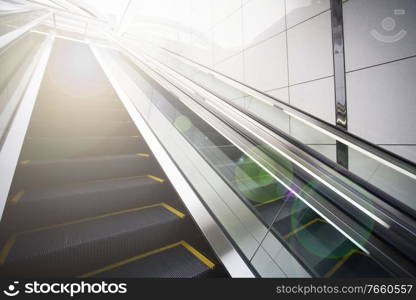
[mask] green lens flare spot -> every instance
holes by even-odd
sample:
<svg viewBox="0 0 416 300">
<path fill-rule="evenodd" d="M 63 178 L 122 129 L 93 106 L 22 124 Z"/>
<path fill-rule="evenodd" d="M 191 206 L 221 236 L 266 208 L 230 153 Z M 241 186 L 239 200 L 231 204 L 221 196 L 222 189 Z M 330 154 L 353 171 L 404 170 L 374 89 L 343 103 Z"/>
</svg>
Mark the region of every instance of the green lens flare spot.
<svg viewBox="0 0 416 300">
<path fill-rule="evenodd" d="M 281 197 L 286 194 L 286 189 L 276 181 L 274 177 L 265 170 L 246 155 L 244 155 L 239 159 L 237 167 L 235 167 L 234 174 L 235 183 L 239 191 L 248 199 L 258 204 L 271 201 L 272 200 Z"/>
<path fill-rule="evenodd" d="M 192 126 L 192 124 L 188 117 L 184 116 L 185 115 L 181 115 L 177 117 L 174 122 L 174 126 L 181 132 L 185 132 L 189 130 Z"/>
<path fill-rule="evenodd" d="M 296 243 L 301 245 L 308 253 L 326 259 L 340 259 L 348 255 L 351 251 L 358 250 L 357 246 L 348 239 L 334 227 L 325 221 L 322 216 L 318 215 L 301 200 L 297 198 L 292 202 L 291 215 L 291 234 L 288 234 L 288 240 L 292 240 L 292 244 L 296 239 Z M 316 191 L 320 190 L 321 185 L 316 179 L 306 184 L 302 188 L 298 194 L 305 199 L 308 196 L 319 197 Z M 368 239 L 371 236 L 374 225 L 374 220 L 367 218 L 362 219 L 364 227 L 360 233 Z"/>
</svg>

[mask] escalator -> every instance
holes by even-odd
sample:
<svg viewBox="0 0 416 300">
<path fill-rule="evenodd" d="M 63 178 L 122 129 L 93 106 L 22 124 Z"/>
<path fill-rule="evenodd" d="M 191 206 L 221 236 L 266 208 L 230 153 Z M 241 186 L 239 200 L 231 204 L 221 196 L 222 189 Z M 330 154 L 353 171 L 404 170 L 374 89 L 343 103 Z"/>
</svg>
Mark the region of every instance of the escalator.
<svg viewBox="0 0 416 300">
<path fill-rule="evenodd" d="M 114 86 L 118 83 L 123 92 L 132 93 L 131 104 L 141 115 L 199 197 L 201 203 L 240 254 L 251 271 L 258 271 L 257 256 L 263 254 L 267 263 L 285 272 L 258 272 L 259 276 L 296 277 L 372 277 L 409 276 L 414 273 L 414 263 L 411 259 L 412 227 L 398 226 L 412 224 L 407 216 L 386 219 L 398 212 L 382 202 L 371 202 L 384 200 L 382 193 L 369 193 L 355 182 L 336 173 L 340 168 L 314 161 L 295 147 L 288 147 L 290 154 L 285 156 L 285 143 L 264 131 L 257 123 L 254 130 L 242 114 L 244 108 L 235 113 L 224 104 L 216 105 L 207 94 L 208 89 L 198 94 L 198 87 L 190 94 L 184 89 L 177 91 L 166 83 L 182 88 L 181 77 L 169 77 L 158 64 L 155 72 L 145 64 L 118 50 L 92 47 L 94 55 L 85 44 L 56 40 L 31 119 L 0 225 L 0 276 L 133 277 L 227 277 L 227 274 L 164 173 L 95 59 L 97 57 Z M 369 214 L 350 207 L 346 197 L 361 204 L 363 199 L 370 203 Z M 185 164 L 178 159 L 182 149 L 189 157 Z M 190 178 L 200 172 L 205 180 Z M 170 133 L 168 137 L 159 135 L 161 130 Z M 278 254 L 287 252 L 284 258 Z M 113 79 L 109 70 L 116 74 Z M 388 220 L 385 227 L 381 221 Z"/>
<path fill-rule="evenodd" d="M 102 71 L 88 47 L 83 44 L 57 39 L 55 43 L 33 112 L 0 226 L 0 277 L 57 277 L 225 277 L 226 273 L 184 206 Z"/>
</svg>

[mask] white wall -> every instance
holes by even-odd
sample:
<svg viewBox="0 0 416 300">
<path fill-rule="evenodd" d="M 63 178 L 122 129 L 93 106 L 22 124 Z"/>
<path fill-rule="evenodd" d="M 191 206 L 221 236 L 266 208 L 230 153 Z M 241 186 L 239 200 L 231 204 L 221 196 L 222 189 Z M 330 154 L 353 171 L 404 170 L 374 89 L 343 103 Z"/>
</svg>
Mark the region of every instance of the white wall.
<svg viewBox="0 0 416 300">
<path fill-rule="evenodd" d="M 350 0 L 344 4 L 345 50 L 346 54 L 347 86 L 349 128 L 351 132 L 416 162 L 416 81 L 416 0 Z"/>
</svg>

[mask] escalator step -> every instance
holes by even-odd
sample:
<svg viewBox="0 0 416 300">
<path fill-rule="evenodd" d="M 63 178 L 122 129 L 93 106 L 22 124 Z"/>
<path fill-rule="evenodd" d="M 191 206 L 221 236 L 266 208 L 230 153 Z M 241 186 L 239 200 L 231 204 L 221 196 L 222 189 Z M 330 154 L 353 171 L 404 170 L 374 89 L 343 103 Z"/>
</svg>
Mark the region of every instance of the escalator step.
<svg viewBox="0 0 416 300">
<path fill-rule="evenodd" d="M 75 104 L 79 105 L 88 104 L 94 105 L 98 107 L 104 105 L 108 106 L 114 104 L 118 105 L 121 103 L 116 94 L 112 88 L 106 88 L 109 86 L 108 81 L 104 79 L 95 82 L 89 81 L 89 88 L 85 89 L 81 89 L 80 82 L 75 83 L 73 87 L 73 91 L 71 91 L 71 87 L 67 81 L 64 91 L 61 87 L 56 87 L 53 83 L 43 82 L 43 86 L 40 91 L 38 97 L 40 105 L 68 105 Z"/>
<path fill-rule="evenodd" d="M 189 278 L 202 277 L 208 273 L 215 265 L 198 251 L 187 243 L 182 241 L 142 254 L 130 258 L 120 262 L 115 263 L 92 272 L 85 274 L 81 277 L 88 277 L 115 278 L 126 277 L 141 278 L 145 277 L 150 278 Z"/>
<path fill-rule="evenodd" d="M 141 153 L 150 153 L 149 149 L 140 136 L 100 137 L 72 137 L 50 138 L 27 138 L 26 140 L 20 156 L 20 160 L 50 160 L 70 158 L 75 158 L 93 156 L 130 154 Z"/>
<path fill-rule="evenodd" d="M 95 180 L 151 174 L 157 176 L 161 176 L 161 171 L 152 157 L 148 157 L 134 154 L 132 155 L 120 155 L 102 156 L 70 159 L 39 161 L 21 161 L 17 167 L 11 191 L 11 195 L 23 189 L 38 186 L 48 186 L 60 184 L 65 184 Z M 42 174 L 42 176 L 37 175 Z"/>
<path fill-rule="evenodd" d="M 59 121 L 39 121 L 35 120 L 30 122 L 30 125 L 26 135 L 33 138 L 38 137 L 57 137 L 80 136 L 132 136 L 137 135 L 137 129 L 133 123 L 129 121 L 116 121 L 98 120 L 84 121 L 74 120 L 65 122 Z"/>
<path fill-rule="evenodd" d="M 131 119 L 124 108 L 109 108 L 100 106 L 98 107 L 84 107 L 82 108 L 77 105 L 64 106 L 55 104 L 51 106 L 41 106 L 43 105 L 36 106 L 32 115 L 32 120 L 61 120 L 65 121 L 70 120 L 97 120 L 120 121 L 127 121 Z"/>
<path fill-rule="evenodd" d="M 97 100 L 89 99 L 79 99 L 75 98 L 71 99 L 65 99 L 65 102 L 58 101 L 60 100 L 58 99 L 67 97 L 62 95 L 57 94 L 54 99 L 40 98 L 34 111 L 37 113 L 45 110 L 46 112 L 49 108 L 55 108 L 61 110 L 67 110 L 72 111 L 77 108 L 80 110 L 92 111 L 96 108 L 101 109 L 101 108 L 110 109 L 122 109 L 123 105 L 120 100 L 111 98 L 107 99 L 95 99 Z"/>
<path fill-rule="evenodd" d="M 170 186 L 167 182 L 162 182 L 155 177 L 139 176 L 120 178 L 47 187 L 34 188 L 19 192 L 15 195 L 12 195 L 6 207 L 6 212 L 5 216 L 2 220 L 2 227 L 12 228 L 14 230 L 23 230 L 29 228 L 39 227 L 79 219 L 96 215 L 148 205 L 158 201 L 164 201 L 168 203 L 175 201 L 177 196 Z"/>
<path fill-rule="evenodd" d="M 163 204 L 155 204 L 155 205 L 128 210 L 48 227 L 44 227 L 23 232 L 10 237 L 3 247 L 0 257 L 0 276 L 40 276 L 46 277 L 63 276 L 77 276 L 119 260 L 162 247 L 167 244 L 174 243 L 180 235 L 181 221 L 184 215 L 170 206 Z"/>
</svg>

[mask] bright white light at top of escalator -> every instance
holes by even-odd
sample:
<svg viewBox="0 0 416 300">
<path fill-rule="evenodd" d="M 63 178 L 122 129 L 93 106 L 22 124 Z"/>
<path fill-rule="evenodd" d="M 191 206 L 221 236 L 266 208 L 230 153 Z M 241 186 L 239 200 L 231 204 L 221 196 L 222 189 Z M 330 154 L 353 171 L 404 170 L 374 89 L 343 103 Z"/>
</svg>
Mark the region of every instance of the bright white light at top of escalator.
<svg viewBox="0 0 416 300">
<path fill-rule="evenodd" d="M 22 9 L 24 6 L 18 3 L 12 3 L 4 0 L 0 0 L 0 12 L 4 12 L 11 11 L 15 10 Z"/>
<path fill-rule="evenodd" d="M 173 29 L 188 30 L 191 20 L 191 1 L 177 0 L 179 1 L 153 0 L 144 0 L 140 1 L 136 0 L 132 0 L 128 10 L 123 19 L 124 28 L 126 29 L 139 24 L 142 25 L 147 22 L 154 25 L 159 24 L 162 26 L 169 27 Z"/>
<path fill-rule="evenodd" d="M 36 0 L 37 3 L 43 4 L 50 7 L 55 8 L 63 9 L 61 8 L 63 7 L 56 4 L 52 1 L 48 0 Z"/>
<path fill-rule="evenodd" d="M 95 12 L 99 15 L 104 17 L 108 20 L 112 20 L 115 22 L 119 22 L 129 1 L 130 0 L 82 0 L 83 3 L 89 8 Z"/>
</svg>

